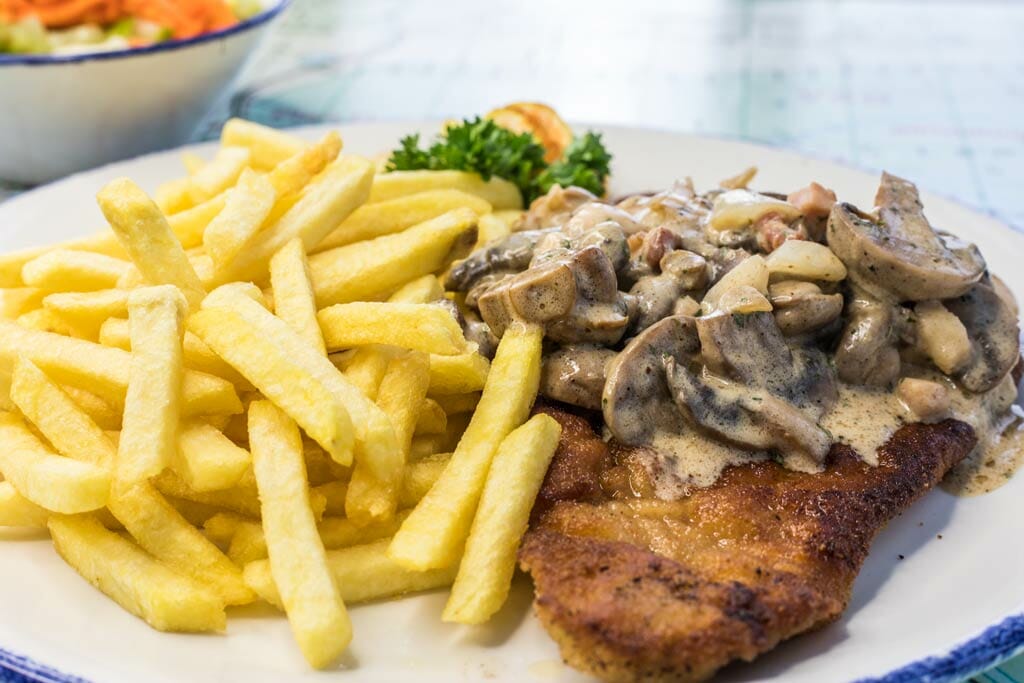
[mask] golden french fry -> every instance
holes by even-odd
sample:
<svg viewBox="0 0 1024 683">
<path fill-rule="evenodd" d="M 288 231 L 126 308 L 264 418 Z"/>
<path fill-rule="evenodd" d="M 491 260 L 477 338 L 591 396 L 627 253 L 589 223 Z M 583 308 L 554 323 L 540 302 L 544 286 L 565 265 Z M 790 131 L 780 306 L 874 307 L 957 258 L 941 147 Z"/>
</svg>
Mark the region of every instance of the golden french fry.
<svg viewBox="0 0 1024 683">
<path fill-rule="evenodd" d="M 197 516 L 204 520 L 216 512 L 227 510 L 258 520 L 260 513 L 259 498 L 254 486 L 240 486 L 217 491 L 197 492 L 172 471 L 168 470 L 152 480 L 155 488 L 167 497 L 175 499 L 174 504 L 184 516 L 188 516 L 177 503 L 184 501 L 204 507 L 203 514 Z M 190 521 L 197 521 L 190 517 Z"/>
<path fill-rule="evenodd" d="M 124 405 L 130 372 L 131 354 L 84 340 L 74 339 L 56 334 L 25 329 L 13 323 L 0 320 L 0 372 L 12 372 L 18 356 L 23 355 L 37 365 L 57 383 L 84 389 L 99 396 L 119 408 Z M 186 371 L 182 385 L 185 416 L 207 414 L 236 414 L 242 411 L 241 403 L 233 386 L 221 378 L 194 371 Z"/>
<path fill-rule="evenodd" d="M 335 161 L 341 151 L 343 145 L 340 136 L 332 130 L 318 141 L 279 163 L 269 174 L 269 179 L 278 197 L 286 197 L 300 191 L 329 164 Z"/>
<path fill-rule="evenodd" d="M 221 549 L 225 549 L 230 543 L 240 524 L 245 523 L 251 523 L 248 519 L 237 514 L 225 512 L 218 512 L 207 519 L 203 522 L 202 529 L 205 536 Z"/>
<path fill-rule="evenodd" d="M 174 460 L 177 449 L 177 437 L 182 401 L 182 342 L 187 304 L 177 287 L 162 285 L 132 291 L 128 303 L 133 352 L 120 441 L 117 454 L 116 475 L 121 484 L 136 483 L 157 475 Z"/>
<path fill-rule="evenodd" d="M 268 177 L 246 169 L 241 175 L 236 186 L 228 193 L 224 209 L 211 221 L 203 234 L 203 246 L 213 262 L 215 270 L 229 267 L 243 250 L 251 244 L 272 210 L 276 199 L 276 192 Z"/>
<path fill-rule="evenodd" d="M 424 400 L 416 422 L 415 429 L 415 435 L 426 435 L 445 434 L 447 426 L 447 416 L 445 411 L 442 407 L 436 400 L 428 398 Z"/>
<path fill-rule="evenodd" d="M 400 351 L 393 347 L 381 345 L 368 345 L 355 348 L 351 356 L 343 366 L 344 376 L 370 400 L 376 400 L 380 384 L 391 360 Z"/>
<path fill-rule="evenodd" d="M 310 258 L 310 268 L 319 306 L 363 300 L 384 295 L 415 278 L 434 272 L 441 268 L 457 239 L 476 225 L 477 216 L 472 210 L 464 208 L 450 211 L 436 218 L 417 225 L 403 232 L 336 248 L 316 254 Z"/>
<path fill-rule="evenodd" d="M 559 441 L 561 426 L 548 415 L 538 414 L 506 437 L 502 442 L 490 468 L 451 594 L 442 617 L 444 621 L 471 624 L 483 623 L 499 610 L 507 598 L 516 564 L 516 556 L 521 539 L 527 528 L 531 510 Z"/>
<path fill-rule="evenodd" d="M 403 567 L 419 570 L 451 566 L 456 560 L 468 533 L 491 463 L 501 441 L 525 420 L 536 396 L 539 385 L 542 332 L 538 327 L 514 324 L 502 338 L 480 402 L 470 424 L 440 478 L 402 526 L 389 548 L 389 556 Z"/>
<path fill-rule="evenodd" d="M 76 327 L 69 321 L 47 309 L 36 309 L 20 316 L 15 322 L 24 329 L 53 333 L 63 336 L 78 339 L 85 339 L 89 336 L 87 332 Z"/>
<path fill-rule="evenodd" d="M 52 452 L 34 435 L 20 418 L 10 413 L 0 413 L 0 472 L 22 496 L 39 506 L 54 512 L 70 514 L 86 512 L 104 507 L 108 501 L 111 479 L 109 472 L 89 463 L 60 456 Z"/>
<path fill-rule="evenodd" d="M 377 395 L 377 404 L 390 420 L 397 440 L 397 448 L 382 459 L 361 458 L 356 461 L 348 487 L 345 504 L 346 516 L 359 526 L 392 518 L 397 507 L 399 491 L 416 422 L 427 391 L 429 362 L 428 356 L 421 352 L 409 352 L 390 361 Z"/>
<path fill-rule="evenodd" d="M 432 395 L 432 397 L 442 408 L 449 417 L 474 411 L 479 401 L 481 396 L 479 392 L 463 393 Z"/>
<path fill-rule="evenodd" d="M 447 438 L 443 435 L 423 435 L 414 437 L 411 443 L 409 455 L 410 460 L 415 461 L 430 457 L 431 456 L 443 452 L 447 445 Z"/>
<path fill-rule="evenodd" d="M 168 216 L 191 208 L 194 204 L 191 194 L 191 180 L 188 176 L 163 183 L 157 188 L 154 194 L 154 200 L 162 212 Z"/>
<path fill-rule="evenodd" d="M 458 323 L 446 308 L 431 304 L 409 304 L 374 302 L 355 302 L 331 306 L 318 312 L 318 319 L 328 350 L 335 351 L 370 344 L 385 344 L 442 355 L 454 355 L 467 351 L 467 342 Z"/>
<path fill-rule="evenodd" d="M 56 549 L 63 559 L 89 582 L 131 613 L 143 619 L 157 630 L 187 632 L 222 631 L 226 626 L 224 603 L 213 593 L 192 580 L 175 572 L 126 539 L 107 529 L 93 516 L 51 517 L 48 525 Z"/>
<path fill-rule="evenodd" d="M 182 165 L 185 169 L 187 174 L 191 176 L 198 172 L 207 163 L 205 159 L 193 152 L 186 151 L 181 154 Z"/>
<path fill-rule="evenodd" d="M 449 189 L 462 191 L 476 196 L 488 202 L 494 210 L 515 209 L 523 209 L 522 196 L 517 186 L 503 178 L 493 177 L 485 182 L 478 174 L 460 171 L 422 171 L 398 171 L 381 174 L 376 177 L 368 203 L 380 202 L 431 190 Z"/>
<path fill-rule="evenodd" d="M 203 165 L 194 175 L 190 176 L 188 186 L 188 195 L 194 205 L 208 200 L 235 185 L 243 171 L 250 164 L 251 154 L 248 148 L 244 147 L 226 145 L 220 147 L 211 161 Z"/>
<path fill-rule="evenodd" d="M 21 412 L 53 446 L 62 455 L 93 464 L 105 470 L 112 470 L 117 451 L 114 444 L 97 424 L 58 386 L 27 358 L 20 358 L 13 373 L 10 398 Z"/>
<path fill-rule="evenodd" d="M 459 190 L 442 189 L 423 192 L 362 206 L 344 221 L 312 251 L 317 252 L 400 232 L 455 209 L 468 208 L 480 217 L 491 212 L 491 206 L 486 200 Z"/>
<path fill-rule="evenodd" d="M 352 604 L 390 598 L 412 593 L 425 591 L 452 585 L 457 568 L 453 567 L 421 572 L 408 570 L 391 560 L 387 554 L 388 538 L 374 542 L 326 552 L 328 568 L 338 586 L 343 601 Z M 246 566 L 244 573 L 247 584 L 268 602 L 280 608 L 282 601 L 278 586 L 271 571 L 271 564 L 264 559 Z"/>
<path fill-rule="evenodd" d="M 189 324 L 191 330 L 250 382 L 297 421 L 306 433 L 343 465 L 351 462 L 355 434 L 350 415 L 341 399 L 332 393 L 331 388 L 259 328 L 250 324 L 234 310 L 213 308 L 199 311 L 190 317 Z M 271 319 L 287 329 L 286 325 L 254 302 L 249 301 Z"/>
<path fill-rule="evenodd" d="M 62 385 L 61 390 L 99 427 L 105 431 L 120 431 L 122 412 L 107 401 L 93 393 L 70 385 Z"/>
<path fill-rule="evenodd" d="M 294 422 L 269 401 L 254 401 L 249 408 L 249 432 L 271 570 L 276 585 L 280 587 L 281 600 L 300 648 L 311 666 L 325 668 L 345 650 L 352 637 L 351 623 L 327 564 L 325 552 L 310 508 L 300 434 Z"/>
<path fill-rule="evenodd" d="M 254 595 L 244 584 L 241 574 L 231 561 L 167 502 L 147 481 L 135 484 L 115 483 L 107 507 L 141 547 L 176 571 L 212 589 L 226 605 L 246 604 L 254 599 Z"/>
<path fill-rule="evenodd" d="M 505 238 L 511 233 L 511 226 L 505 221 L 493 214 L 481 215 L 478 224 L 477 248 Z"/>
<path fill-rule="evenodd" d="M 47 252 L 26 263 L 22 270 L 22 280 L 27 286 L 52 291 L 91 291 L 112 288 L 116 286 L 118 280 L 130 266 L 128 261 L 92 252 L 56 249 Z"/>
<path fill-rule="evenodd" d="M 0 483 L 0 527 L 46 528 L 50 512 L 30 501 L 21 495 L 10 482 L 4 481 Z"/>
<path fill-rule="evenodd" d="M 410 463 L 406 466 L 399 498 L 399 508 L 414 507 L 422 500 L 440 477 L 451 457 L 450 453 L 432 455 L 420 461 Z"/>
<path fill-rule="evenodd" d="M 265 308 L 243 294 L 238 287 L 226 286 L 211 294 L 211 301 L 203 304 L 220 314 L 229 309 L 259 333 L 264 340 L 270 341 L 296 367 L 300 368 L 301 374 L 311 377 L 326 388 L 344 407 L 351 419 L 355 437 L 355 456 L 371 458 L 386 457 L 378 454 L 394 450 L 396 446 L 394 432 L 387 417 L 377 406 L 358 391 L 335 367 L 330 361 L 307 343 L 282 321 L 269 313 Z M 351 460 L 334 458 L 342 465 L 349 465 Z"/>
<path fill-rule="evenodd" d="M 308 146 L 306 142 L 290 134 L 234 117 L 226 122 L 222 129 L 221 144 L 229 146 L 240 146 L 248 148 L 251 154 L 250 163 L 255 167 L 262 170 L 268 170 L 299 153 Z"/>
<path fill-rule="evenodd" d="M 430 361 L 430 393 L 435 396 L 441 395 L 464 394 L 481 390 L 485 385 L 491 365 L 489 361 L 477 352 L 473 352 L 450 356 L 431 354 Z"/>
<path fill-rule="evenodd" d="M 252 390 L 252 385 L 239 373 L 219 356 L 195 334 L 186 330 L 183 340 L 183 361 L 186 368 L 222 378 L 242 390 Z M 129 320 L 122 318 L 109 318 L 101 325 L 98 335 L 99 341 L 102 345 L 131 351 L 130 326 Z"/>
<path fill-rule="evenodd" d="M 45 290 L 29 287 L 17 287 L 15 288 L 0 289 L 0 319 L 14 320 L 26 313 L 36 310 L 41 306 L 44 299 L 50 293 Z"/>
<path fill-rule="evenodd" d="M 237 485 L 251 465 L 251 455 L 245 450 L 236 445 L 217 428 L 205 422 L 191 421 L 181 425 L 177 449 L 172 462 L 173 469 L 194 491 L 201 492 L 224 490 Z"/>
<path fill-rule="evenodd" d="M 123 178 L 111 182 L 101 190 L 97 197 L 101 209 L 112 228 L 130 255 L 133 262 L 149 284 L 155 285 L 168 284 L 177 286 L 182 291 L 190 307 L 197 308 L 206 292 L 184 249 L 172 231 L 167 220 L 153 201 L 133 181 Z"/>
<path fill-rule="evenodd" d="M 326 349 L 317 318 L 317 308 L 304 247 L 300 239 L 293 239 L 272 257 L 270 264 L 270 277 L 274 300 L 274 311 L 276 316 L 281 319 L 322 354 L 326 356 Z"/>
<path fill-rule="evenodd" d="M 367 160 L 354 157 L 342 157 L 326 168 L 316 181 L 309 185 L 291 208 L 277 220 L 262 230 L 250 247 L 228 268 L 218 270 L 214 284 L 223 284 L 230 281 L 260 280 L 267 273 L 269 260 L 278 250 L 293 239 L 299 238 L 307 251 L 316 245 L 336 226 L 365 201 L 373 181 L 373 167 Z"/>
<path fill-rule="evenodd" d="M 224 210 L 229 192 L 224 192 L 200 204 L 167 217 L 168 223 L 172 231 L 181 243 L 184 249 L 190 249 L 202 246 L 205 231 L 214 218 Z M 111 234 L 111 239 L 117 239 Z"/>
<path fill-rule="evenodd" d="M 444 290 L 438 278 L 432 274 L 428 274 L 413 280 L 404 285 L 396 291 L 388 298 L 388 302 L 395 303 L 425 304 L 438 301 L 444 297 Z"/>
<path fill-rule="evenodd" d="M 128 292 L 122 289 L 110 289 L 90 292 L 71 292 L 49 294 L 42 302 L 44 308 L 57 315 L 93 339 L 97 338 L 102 325 L 107 319 L 126 316 Z"/>
</svg>

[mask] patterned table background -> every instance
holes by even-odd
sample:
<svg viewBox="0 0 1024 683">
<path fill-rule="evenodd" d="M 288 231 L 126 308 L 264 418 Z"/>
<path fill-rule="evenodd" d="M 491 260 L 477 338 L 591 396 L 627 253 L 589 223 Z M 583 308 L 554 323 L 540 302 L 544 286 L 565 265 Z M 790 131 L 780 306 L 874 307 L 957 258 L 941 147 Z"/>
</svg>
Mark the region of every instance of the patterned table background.
<svg viewBox="0 0 1024 683">
<path fill-rule="evenodd" d="M 197 132 L 196 139 L 213 138 L 227 115 L 238 115 L 283 127 L 337 120 L 419 120 L 481 113 L 498 104 L 515 100 L 546 100 L 570 120 L 653 127 L 763 142 L 870 169 L 885 169 L 914 179 L 923 187 L 971 204 L 1024 231 L 1024 46 L 1024 2 L 959 2 L 752 0 L 665 2 L 650 0 L 604 2 L 597 0 L 446 0 L 437 2 L 390 0 L 298 0 L 241 78 L 234 92 L 221 103 Z M 977 677 L 987 683 L 1024 682 L 1024 659 Z"/>
</svg>

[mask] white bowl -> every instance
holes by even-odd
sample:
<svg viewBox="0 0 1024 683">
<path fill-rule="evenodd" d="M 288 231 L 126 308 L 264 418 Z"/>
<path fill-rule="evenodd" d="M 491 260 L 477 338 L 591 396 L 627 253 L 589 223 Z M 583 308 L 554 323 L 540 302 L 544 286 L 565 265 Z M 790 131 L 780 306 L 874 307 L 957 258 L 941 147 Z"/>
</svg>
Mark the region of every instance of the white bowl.
<svg viewBox="0 0 1024 683">
<path fill-rule="evenodd" d="M 172 41 L 138 49 L 76 55 L 0 55 L 0 179 L 34 185 L 102 164 L 186 143 L 201 119 L 239 71 L 274 18 L 284 10 L 291 0 L 266 0 L 267 9 L 255 17 L 224 30 L 181 41 Z"/>
</svg>

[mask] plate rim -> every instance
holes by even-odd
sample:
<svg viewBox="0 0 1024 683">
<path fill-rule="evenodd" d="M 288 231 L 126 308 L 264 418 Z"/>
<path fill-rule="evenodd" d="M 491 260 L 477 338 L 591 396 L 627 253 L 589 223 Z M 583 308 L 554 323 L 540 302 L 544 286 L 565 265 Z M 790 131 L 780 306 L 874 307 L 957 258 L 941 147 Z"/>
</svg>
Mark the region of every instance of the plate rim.
<svg viewBox="0 0 1024 683">
<path fill-rule="evenodd" d="M 1024 652 L 1024 608 L 1012 605 L 1001 621 L 986 626 L 973 636 L 952 644 L 945 649 L 909 662 L 880 675 L 858 679 L 855 683 L 908 683 L 925 680 L 935 683 L 956 683 L 1000 664 Z M 874 174 L 876 169 L 763 141 L 720 135 L 704 135 L 649 126 L 632 126 L 586 122 L 573 122 L 573 126 L 593 128 L 599 132 L 614 131 L 621 133 L 651 133 L 679 138 L 738 144 L 793 156 L 813 162 L 830 164 L 861 173 Z M 54 667 L 0 646 L 0 669 L 46 683 L 92 683 L 87 679 L 64 672 Z M 215 144 L 216 139 L 199 141 L 120 160 L 75 173 L 25 191 L 0 204 L 19 201 L 73 181 L 80 176 L 99 172 L 108 167 L 140 161 L 153 157 Z M 326 128 L 356 128 L 367 126 L 415 130 L 441 125 L 435 120 L 389 121 L 355 120 L 351 121 L 328 121 L 315 124 L 280 128 L 300 134 L 313 134 Z M 991 210 L 973 205 L 959 198 L 925 188 L 925 192 L 993 222 L 1018 239 L 1022 237 L 1024 226 L 1019 228 Z M 283 5 L 289 4 L 292 0 L 284 0 Z"/>
</svg>

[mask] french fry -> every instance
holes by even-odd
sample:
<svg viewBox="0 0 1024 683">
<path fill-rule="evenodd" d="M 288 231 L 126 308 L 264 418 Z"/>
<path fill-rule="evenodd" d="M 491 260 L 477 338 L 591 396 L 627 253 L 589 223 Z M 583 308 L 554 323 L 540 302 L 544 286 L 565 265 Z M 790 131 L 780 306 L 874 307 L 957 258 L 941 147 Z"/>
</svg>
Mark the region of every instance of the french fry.
<svg viewBox="0 0 1024 683">
<path fill-rule="evenodd" d="M 29 287 L 17 287 L 15 288 L 0 289 L 0 319 L 13 320 L 24 314 L 41 307 L 43 299 L 50 293 L 45 290 Z"/>
<path fill-rule="evenodd" d="M 374 542 L 326 552 L 327 564 L 344 602 L 353 604 L 378 600 L 449 586 L 454 579 L 456 567 L 421 572 L 408 570 L 391 560 L 387 554 L 388 538 Z M 282 599 L 268 561 L 261 560 L 245 566 L 244 574 L 247 584 L 269 603 L 281 608 Z"/>
<path fill-rule="evenodd" d="M 39 256 L 25 264 L 22 270 L 22 280 L 27 286 L 52 291 L 91 291 L 111 288 L 115 287 L 119 278 L 131 266 L 127 261 L 92 252 L 55 249 Z"/>
<path fill-rule="evenodd" d="M 107 319 L 126 316 L 128 292 L 122 289 L 109 289 L 90 292 L 71 292 L 49 294 L 42 302 L 44 308 L 57 315 L 93 339 L 97 338 L 102 325 Z"/>
<path fill-rule="evenodd" d="M 0 527 L 46 528 L 48 519 L 52 513 L 33 503 L 21 495 L 10 482 L 4 481 L 0 483 Z"/>
<path fill-rule="evenodd" d="M 257 169 L 270 170 L 282 162 L 300 152 L 307 146 L 306 142 L 290 134 L 248 121 L 235 118 L 227 121 L 222 129 L 221 144 L 231 146 L 242 146 L 248 148 L 251 154 L 250 163 Z"/>
<path fill-rule="evenodd" d="M 409 304 L 366 302 L 355 302 L 331 306 L 320 311 L 317 316 L 328 350 L 335 351 L 370 344 L 385 344 L 442 355 L 453 355 L 466 352 L 467 342 L 458 323 L 447 309 L 433 304 Z"/>
<path fill-rule="evenodd" d="M 446 448 L 447 442 L 445 435 L 424 435 L 413 437 L 411 444 L 408 458 L 413 461 L 424 459 L 441 452 Z"/>
<path fill-rule="evenodd" d="M 466 393 L 462 393 L 434 395 L 432 397 L 442 408 L 449 417 L 455 415 L 472 412 L 476 407 L 479 402 L 481 396 L 479 392 L 470 392 Z"/>
<path fill-rule="evenodd" d="M 491 365 L 485 357 L 474 351 L 457 355 L 445 355 L 431 354 L 430 361 L 430 394 L 437 395 L 465 394 L 481 390 L 485 385 Z"/>
<path fill-rule="evenodd" d="M 427 398 L 423 402 L 415 426 L 415 435 L 426 435 L 445 434 L 447 425 L 447 416 L 443 408 L 436 400 Z"/>
<path fill-rule="evenodd" d="M 355 455 L 376 460 L 397 447 L 393 430 L 387 417 L 377 406 L 358 391 L 335 367 L 329 360 L 304 341 L 282 321 L 255 302 L 242 294 L 237 287 L 224 287 L 211 294 L 210 308 L 223 316 L 228 309 L 222 308 L 226 303 L 230 305 L 230 311 L 240 317 L 266 341 L 270 341 L 296 367 L 300 368 L 300 375 L 310 377 L 323 386 L 341 403 L 350 416 L 355 436 Z M 350 464 L 350 459 L 337 457 L 332 453 L 338 463 L 344 465 Z M 260 387 L 266 396 L 267 387 Z"/>
<path fill-rule="evenodd" d="M 272 257 L 270 264 L 270 277 L 274 298 L 275 314 L 287 324 L 298 334 L 322 354 L 326 356 L 326 348 L 317 318 L 316 302 L 310 278 L 308 263 L 301 239 L 293 239 Z"/>
<path fill-rule="evenodd" d="M 429 358 L 423 352 L 411 352 L 392 359 L 380 386 L 376 401 L 393 425 L 398 447 L 383 459 L 360 458 L 356 461 L 348 487 L 345 504 L 346 516 L 357 525 L 383 521 L 392 517 L 397 508 L 399 492 L 414 430 L 428 387 Z"/>
<path fill-rule="evenodd" d="M 401 566 L 416 570 L 448 567 L 454 563 L 467 536 L 491 463 L 501 441 L 525 420 L 536 396 L 539 385 L 542 332 L 538 327 L 515 324 L 502 338 L 480 402 L 470 424 L 441 476 L 396 534 L 388 552 L 390 557 Z"/>
<path fill-rule="evenodd" d="M 430 456 L 426 459 L 409 463 L 405 469 L 402 485 L 399 495 L 399 508 L 406 508 L 414 507 L 423 499 L 439 478 L 446 467 L 451 455 L 452 454 L 437 454 Z"/>
<path fill-rule="evenodd" d="M 81 410 L 101 429 L 105 431 L 120 431 L 122 412 L 107 401 L 93 393 L 70 385 L 62 385 L 61 389 L 75 404 Z"/>
<path fill-rule="evenodd" d="M 451 594 L 442 616 L 443 621 L 471 624 L 485 623 L 504 603 L 508 594 L 516 564 L 516 556 L 521 539 L 526 531 L 531 510 L 559 441 L 561 426 L 548 415 L 538 414 L 506 437 L 502 442 L 490 468 Z"/>
<path fill-rule="evenodd" d="M 97 424 L 58 386 L 28 359 L 20 358 L 13 373 L 10 398 L 21 412 L 53 446 L 62 455 L 95 465 L 104 470 L 110 471 L 113 467 L 117 451 L 114 444 Z"/>
<path fill-rule="evenodd" d="M 250 523 L 250 520 L 236 514 L 225 512 L 219 512 L 204 521 L 202 528 L 204 535 L 222 550 L 227 548 L 241 523 Z"/>
<path fill-rule="evenodd" d="M 328 133 L 316 143 L 305 148 L 277 165 L 269 174 L 269 179 L 278 197 L 287 197 L 301 190 L 330 163 L 334 162 L 340 153 L 343 145 L 339 135 L 333 131 Z"/>
<path fill-rule="evenodd" d="M 177 475 L 173 472 L 168 470 L 152 480 L 155 488 L 167 497 L 207 507 L 209 513 L 204 519 L 218 511 L 227 510 L 255 519 L 260 518 L 260 505 L 258 495 L 254 487 L 239 486 L 218 491 L 198 492 L 194 490 Z"/>
<path fill-rule="evenodd" d="M 230 560 L 199 531 L 184 518 L 147 482 L 124 484 L 115 482 L 108 505 L 109 509 L 143 549 L 178 572 L 213 590 L 226 605 L 246 604 L 254 599 L 253 593 L 243 582 L 241 573 Z"/>
<path fill-rule="evenodd" d="M 185 169 L 187 174 L 191 176 L 198 172 L 202 167 L 206 165 L 207 161 L 197 154 L 192 152 L 186 151 L 181 154 L 181 158 L 182 164 Z"/>
<path fill-rule="evenodd" d="M 228 145 L 223 145 L 218 150 L 212 160 L 204 165 L 193 175 L 189 179 L 188 193 L 193 205 L 206 201 L 235 185 L 243 171 L 250 164 L 251 154 L 248 148 Z"/>
<path fill-rule="evenodd" d="M 389 364 L 391 360 L 399 351 L 393 347 L 372 344 L 355 348 L 352 356 L 344 366 L 344 376 L 370 400 L 376 400 L 380 385 Z"/>
<path fill-rule="evenodd" d="M 227 489 L 237 485 L 251 465 L 251 455 L 244 449 L 237 446 L 218 429 L 204 422 L 191 421 L 182 424 L 178 440 L 178 447 L 173 457 L 172 466 L 175 472 L 196 492 L 203 492 Z"/>
<path fill-rule="evenodd" d="M 249 432 L 257 483 L 260 495 L 264 530 L 268 549 L 270 569 L 299 646 L 308 661 L 316 668 L 326 667 L 345 650 L 352 637 L 351 623 L 327 563 L 325 552 L 310 508 L 300 434 L 294 422 L 269 401 L 254 401 L 249 408 Z"/>
<path fill-rule="evenodd" d="M 515 209 L 523 209 L 523 199 L 518 187 L 506 180 L 494 176 L 486 182 L 478 174 L 459 171 L 396 171 L 377 175 L 368 203 L 380 202 L 427 191 L 444 189 L 457 190 L 474 195 L 488 202 L 494 210 Z"/>
<path fill-rule="evenodd" d="M 171 230 L 181 243 L 184 249 L 190 249 L 202 246 L 205 232 L 210 223 L 224 210 L 229 192 L 224 192 L 200 204 L 167 217 L 167 220 Z"/>
<path fill-rule="evenodd" d="M 192 525 L 199 528 L 209 519 L 215 515 L 226 511 L 220 507 L 184 498 L 178 498 L 165 494 L 158 486 L 157 490 L 161 492 L 176 511 Z M 258 510 L 258 501 L 253 493 L 253 507 Z M 111 518 L 121 529 L 123 527 L 111 514 Z M 155 487 L 157 480 L 151 480 Z M 111 527 L 104 522 L 107 529 Z M 199 496 L 204 494 L 195 494 Z"/>
<path fill-rule="evenodd" d="M 156 475 L 173 462 L 177 449 L 177 437 L 182 401 L 182 342 L 187 305 L 179 290 L 169 284 L 132 291 L 128 301 L 133 352 L 120 441 L 117 456 L 116 473 L 118 481 L 125 484 L 140 482 Z"/>
<path fill-rule="evenodd" d="M 505 238 L 511 233 L 511 227 L 507 222 L 498 217 L 493 214 L 481 215 L 478 224 L 478 229 L 477 248 Z"/>
<path fill-rule="evenodd" d="M 60 456 L 52 452 L 34 435 L 20 418 L 10 413 L 0 413 L 0 472 L 22 496 L 39 506 L 54 512 L 70 514 L 86 512 L 104 507 L 108 500 L 111 481 L 109 472 L 92 464 Z"/>
<path fill-rule="evenodd" d="M 419 224 L 435 218 L 451 210 L 467 208 L 479 216 L 491 213 L 491 205 L 486 201 L 474 195 L 457 190 L 442 189 L 423 192 L 362 206 L 344 221 L 312 251 L 317 252 L 400 232 Z"/>
<path fill-rule="evenodd" d="M 89 582 L 131 613 L 143 619 L 159 631 L 188 632 L 223 631 L 226 626 L 224 603 L 212 592 L 165 566 L 131 542 L 104 528 L 94 516 L 52 517 L 48 525 L 56 549 L 63 559 Z"/>
<path fill-rule="evenodd" d="M 219 356 L 195 334 L 186 330 L 183 340 L 183 362 L 187 368 L 225 379 L 242 390 L 251 390 L 252 386 L 247 380 Z M 101 325 L 98 335 L 99 341 L 102 345 L 131 351 L 130 328 L 129 320 L 122 318 L 109 318 Z"/>
<path fill-rule="evenodd" d="M 310 268 L 318 303 L 321 308 L 334 304 L 363 300 L 384 295 L 415 278 L 437 271 L 442 265 L 459 237 L 476 225 L 476 214 L 470 209 L 463 208 L 454 210 L 398 233 L 321 252 L 310 257 Z"/>
<path fill-rule="evenodd" d="M 132 181 L 122 178 L 111 182 L 101 190 L 97 197 L 101 209 L 116 234 L 130 255 L 133 262 L 150 285 L 172 284 L 180 288 L 191 308 L 197 308 L 206 292 L 181 244 L 173 233 L 167 220 L 152 200 Z"/>
<path fill-rule="evenodd" d="M 234 310 L 211 308 L 194 313 L 189 320 L 190 329 L 249 381 L 297 421 L 306 433 L 326 450 L 337 461 L 343 464 L 351 463 L 355 435 L 351 417 L 342 400 L 333 393 L 328 385 L 257 327 L 251 325 Z M 254 302 L 249 301 L 266 314 L 267 318 L 285 325 Z"/>
<path fill-rule="evenodd" d="M 216 217 L 211 220 L 203 235 L 203 246 L 213 262 L 215 270 L 229 267 L 243 250 L 251 244 L 272 210 L 277 197 L 276 192 L 268 177 L 247 169 L 241 175 L 236 186 L 228 194 L 224 208 Z"/>
<path fill-rule="evenodd" d="M 373 181 L 373 166 L 365 159 L 343 156 L 325 169 L 318 179 L 308 186 L 302 195 L 285 214 L 262 230 L 252 244 L 230 267 L 217 272 L 214 284 L 222 284 L 235 280 L 259 280 L 267 273 L 269 258 L 292 239 L 300 238 L 307 252 L 316 245 L 335 227 L 365 201 Z"/>
<path fill-rule="evenodd" d="M 162 212 L 168 216 L 191 208 L 194 204 L 191 194 L 191 180 L 188 176 L 163 183 L 154 191 L 154 200 Z"/>
<path fill-rule="evenodd" d="M 36 309 L 20 316 L 16 321 L 19 326 L 26 329 L 52 333 L 67 337 L 78 339 L 85 339 L 89 336 L 87 332 L 76 327 L 69 321 L 47 309 Z"/>
<path fill-rule="evenodd" d="M 97 395 L 119 408 L 123 406 L 128 387 L 132 354 L 87 341 L 65 337 L 57 334 L 28 330 L 10 322 L 0 321 L 0 372 L 12 372 L 18 356 L 23 355 L 37 365 L 57 383 L 84 389 Z M 182 385 L 185 416 L 208 414 L 233 414 L 242 412 L 241 403 L 233 386 L 223 379 L 194 371 L 186 371 Z"/>
<path fill-rule="evenodd" d="M 324 496 L 327 502 L 325 510 L 325 514 L 330 515 L 345 515 L 345 500 L 347 496 L 348 486 L 348 481 L 330 481 L 314 487 L 313 491 Z"/>
<path fill-rule="evenodd" d="M 402 286 L 389 297 L 388 302 L 396 303 L 424 304 L 439 301 L 444 295 L 444 290 L 438 278 L 432 274 L 428 274 L 413 280 Z"/>
</svg>

